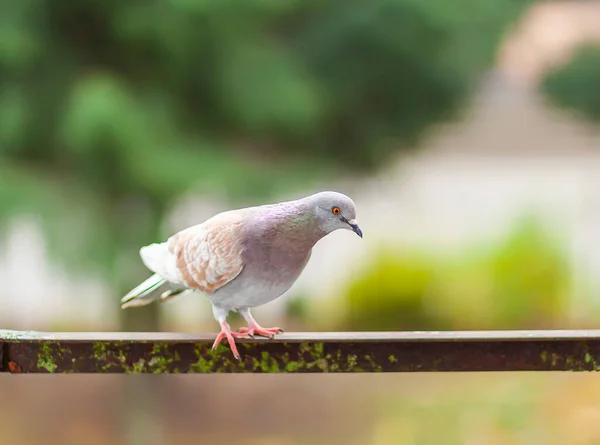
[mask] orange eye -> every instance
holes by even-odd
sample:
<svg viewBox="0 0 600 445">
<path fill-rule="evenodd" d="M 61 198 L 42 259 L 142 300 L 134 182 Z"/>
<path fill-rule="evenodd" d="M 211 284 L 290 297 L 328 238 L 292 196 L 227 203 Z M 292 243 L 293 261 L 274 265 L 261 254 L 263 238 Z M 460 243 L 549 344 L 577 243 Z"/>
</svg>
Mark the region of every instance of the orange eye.
<svg viewBox="0 0 600 445">
<path fill-rule="evenodd" d="M 332 213 L 336 215 L 338 215 L 342 212 L 341 211 L 339 207 L 333 207 L 332 209 Z"/>
</svg>

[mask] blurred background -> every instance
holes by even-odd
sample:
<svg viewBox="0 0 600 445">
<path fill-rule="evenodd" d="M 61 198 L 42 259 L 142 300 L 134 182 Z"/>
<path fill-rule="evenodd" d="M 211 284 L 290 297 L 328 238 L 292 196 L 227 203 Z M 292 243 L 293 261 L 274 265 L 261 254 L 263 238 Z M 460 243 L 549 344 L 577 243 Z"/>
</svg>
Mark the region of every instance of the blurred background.
<svg viewBox="0 0 600 445">
<path fill-rule="evenodd" d="M 6 329 L 83 331 L 128 330 L 218 331 L 208 300 L 199 295 L 128 311 L 119 310 L 119 297 L 149 275 L 138 257 L 139 248 L 227 209 L 296 198 L 321 190 L 338 190 L 354 198 L 365 239 L 339 232 L 320 241 L 304 274 L 287 295 L 253 312 L 260 324 L 281 326 L 289 331 L 597 328 L 600 324 L 600 15 L 600 3 L 587 1 L 427 0 L 287 0 L 104 0 L 0 0 L 0 281 L 0 327 Z M 334 376 L 0 376 L 0 428 L 3 444 L 195 444 L 199 443 L 294 444 L 597 444 L 600 440 L 600 381 L 589 375 L 493 374 L 338 375 Z"/>
</svg>

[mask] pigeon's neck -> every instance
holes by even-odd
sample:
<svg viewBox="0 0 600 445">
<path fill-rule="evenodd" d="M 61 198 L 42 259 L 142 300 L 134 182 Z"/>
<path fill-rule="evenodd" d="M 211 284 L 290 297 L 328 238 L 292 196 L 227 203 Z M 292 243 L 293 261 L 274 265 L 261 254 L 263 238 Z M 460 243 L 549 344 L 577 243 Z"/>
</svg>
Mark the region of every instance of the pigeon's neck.
<svg viewBox="0 0 600 445">
<path fill-rule="evenodd" d="M 270 214 L 275 220 L 273 235 L 274 237 L 273 241 L 275 244 L 280 243 L 292 243 L 305 246 L 309 250 L 326 234 L 319 226 L 316 220 L 314 211 L 306 201 L 297 201 L 295 202 L 285 203 L 275 212 Z"/>
</svg>

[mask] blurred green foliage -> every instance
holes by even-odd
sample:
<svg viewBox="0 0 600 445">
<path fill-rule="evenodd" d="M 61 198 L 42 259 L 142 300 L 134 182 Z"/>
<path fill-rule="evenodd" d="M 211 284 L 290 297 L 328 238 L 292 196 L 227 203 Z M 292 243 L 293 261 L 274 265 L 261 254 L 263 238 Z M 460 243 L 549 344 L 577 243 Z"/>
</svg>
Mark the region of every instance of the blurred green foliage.
<svg viewBox="0 0 600 445">
<path fill-rule="evenodd" d="M 439 324 L 434 313 L 427 308 L 428 297 L 433 289 L 437 268 L 432 260 L 417 252 L 389 250 L 380 253 L 376 260 L 370 263 L 363 275 L 355 279 L 348 290 L 345 303 L 342 307 L 346 307 L 346 318 L 343 323 L 345 328 L 354 329 L 381 330 L 403 328 L 412 330 L 429 328 Z"/>
<path fill-rule="evenodd" d="M 338 171 L 343 166 L 362 169 L 382 164 L 392 150 L 415 143 L 430 125 L 453 116 L 494 56 L 496 47 L 506 28 L 530 2 L 519 0 L 375 0 L 371 1 L 275 0 L 77 0 L 0 0 L 0 221 L 24 211 L 38 216 L 47 230 L 53 249 L 74 266 L 92 265 L 99 270 L 109 271 L 118 288 L 126 289 L 145 274 L 135 254 L 140 245 L 162 238 L 160 223 L 172 199 L 185 191 L 223 189 L 231 197 L 258 197 Z"/>
<path fill-rule="evenodd" d="M 414 252 L 397 250 L 382 252 L 363 274 L 351 283 L 344 297 L 348 307 L 341 319 L 341 327 L 351 329 L 390 330 L 407 329 L 490 329 L 549 328 L 562 321 L 569 301 L 572 279 L 567 260 L 556 238 L 533 218 L 526 218 L 516 224 L 509 234 L 483 251 L 479 249 L 444 259 Z"/>
<path fill-rule="evenodd" d="M 542 91 L 547 94 L 553 103 L 572 111 L 593 122 L 600 124 L 600 45 L 585 45 L 575 52 L 572 58 L 566 63 L 552 70 L 546 75 L 541 84 Z"/>
</svg>

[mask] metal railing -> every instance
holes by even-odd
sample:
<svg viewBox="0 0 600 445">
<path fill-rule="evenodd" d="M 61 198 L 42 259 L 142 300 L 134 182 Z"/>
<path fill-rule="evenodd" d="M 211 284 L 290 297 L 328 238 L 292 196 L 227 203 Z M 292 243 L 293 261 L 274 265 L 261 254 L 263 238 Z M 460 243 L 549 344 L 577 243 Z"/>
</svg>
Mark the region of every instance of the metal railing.
<svg viewBox="0 0 600 445">
<path fill-rule="evenodd" d="M 369 372 L 527 371 L 585 371 L 600 370 L 600 330 L 542 331 L 452 331 L 430 332 L 343 332 L 287 333 L 272 339 L 238 340 L 242 361 L 235 360 L 227 346 L 221 345 L 215 352 L 211 351 L 214 335 L 194 335 L 170 333 L 49 333 L 0 330 L 0 372 L 21 373 L 220 373 Z"/>
</svg>

